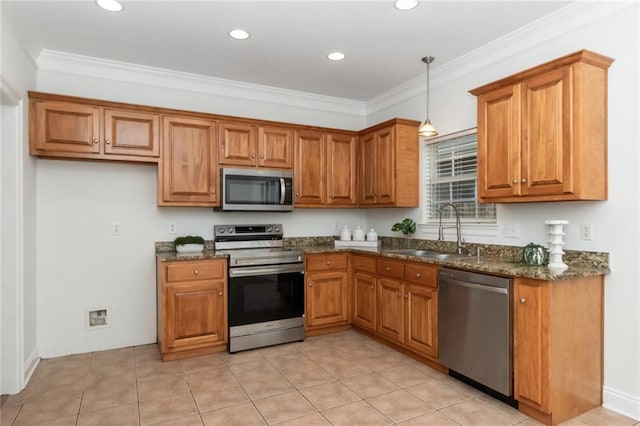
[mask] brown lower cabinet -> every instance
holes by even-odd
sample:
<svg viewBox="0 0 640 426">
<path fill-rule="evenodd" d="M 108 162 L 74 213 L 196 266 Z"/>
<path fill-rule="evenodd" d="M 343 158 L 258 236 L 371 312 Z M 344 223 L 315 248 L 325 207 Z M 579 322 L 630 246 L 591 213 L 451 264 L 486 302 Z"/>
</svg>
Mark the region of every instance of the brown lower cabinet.
<svg viewBox="0 0 640 426">
<path fill-rule="evenodd" d="M 332 253 L 330 254 L 315 254 L 307 255 L 305 261 L 305 323 L 306 330 L 311 330 L 328 327 L 344 325 L 348 324 L 349 319 L 348 292 L 348 253 Z"/>
<path fill-rule="evenodd" d="M 224 351 L 228 342 L 227 311 L 227 259 L 209 259 L 207 260 L 164 262 L 158 261 L 157 298 L 158 341 L 163 360 L 179 359 L 187 356 Z"/>
</svg>

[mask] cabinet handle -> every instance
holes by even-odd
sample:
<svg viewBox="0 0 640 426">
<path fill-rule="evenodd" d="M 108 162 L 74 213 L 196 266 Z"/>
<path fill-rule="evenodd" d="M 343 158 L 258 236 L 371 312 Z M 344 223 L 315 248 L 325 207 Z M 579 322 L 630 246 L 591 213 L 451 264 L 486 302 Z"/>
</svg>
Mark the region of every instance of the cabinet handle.
<svg viewBox="0 0 640 426">
<path fill-rule="evenodd" d="M 223 295 L 223 292 L 221 291 L 219 291 L 218 295 L 221 296 Z"/>
<path fill-rule="evenodd" d="M 420 273 L 416 273 L 416 277 L 419 278 L 421 276 Z"/>
<path fill-rule="evenodd" d="M 313 285 L 314 284 L 310 283 L 309 282 L 308 287 L 312 287 Z"/>
<path fill-rule="evenodd" d="M 199 275 L 199 271 L 198 269 L 194 269 L 193 273 L 195 274 L 193 275 Z"/>
<path fill-rule="evenodd" d="M 300 193 L 298 192 L 296 192 L 296 196 L 299 197 L 300 195 Z"/>
<path fill-rule="evenodd" d="M 326 265 L 330 265 L 330 261 L 327 260 L 326 263 Z"/>
<path fill-rule="evenodd" d="M 108 144 L 106 145 L 110 144 L 110 140 L 106 139 L 108 140 L 105 140 L 105 144 Z"/>
<path fill-rule="evenodd" d="M 212 194 L 216 194 L 216 190 L 215 189 L 211 191 Z"/>
<path fill-rule="evenodd" d="M 513 185 L 516 185 L 518 182 L 517 178 L 516 180 L 515 178 L 512 182 Z"/>
<path fill-rule="evenodd" d="M 260 157 L 262 159 L 264 159 L 264 155 L 261 154 Z"/>
<path fill-rule="evenodd" d="M 402 295 L 401 291 L 400 293 L 399 291 L 397 294 L 398 297 L 401 297 Z"/>
<path fill-rule="evenodd" d="M 386 267 L 385 269 L 386 271 L 390 271 L 392 269 L 390 267 Z"/>
<path fill-rule="evenodd" d="M 526 302 L 526 298 L 520 298 L 520 304 L 525 304 Z"/>
<path fill-rule="evenodd" d="M 256 157 L 256 154 L 252 154 L 251 157 L 254 158 Z"/>
<path fill-rule="evenodd" d="M 407 299 L 408 299 L 408 294 L 404 294 L 404 298 Z"/>
<path fill-rule="evenodd" d="M 98 139 L 93 139 L 93 143 L 96 144 L 98 143 Z"/>
<path fill-rule="evenodd" d="M 522 178 L 521 181 L 521 183 L 525 184 L 526 182 L 527 184 L 527 180 L 524 178 Z"/>
<path fill-rule="evenodd" d="M 374 285 L 373 284 L 369 287 L 372 289 L 374 289 Z"/>
</svg>

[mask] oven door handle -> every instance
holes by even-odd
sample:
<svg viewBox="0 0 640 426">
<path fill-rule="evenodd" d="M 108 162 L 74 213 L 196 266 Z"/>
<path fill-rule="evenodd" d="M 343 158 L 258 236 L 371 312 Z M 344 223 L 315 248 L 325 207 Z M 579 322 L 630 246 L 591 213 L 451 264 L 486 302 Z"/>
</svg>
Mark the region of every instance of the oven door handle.
<svg viewBox="0 0 640 426">
<path fill-rule="evenodd" d="M 280 204 L 283 205 L 284 205 L 285 201 L 286 191 L 285 181 L 284 177 L 280 177 L 280 192 L 281 190 L 280 197 Z"/>
<path fill-rule="evenodd" d="M 230 278 L 237 277 L 242 277 L 266 275 L 282 273 L 304 273 L 303 266 L 300 264 L 286 264 L 288 265 L 267 266 L 253 267 L 231 268 L 229 272 Z"/>
</svg>

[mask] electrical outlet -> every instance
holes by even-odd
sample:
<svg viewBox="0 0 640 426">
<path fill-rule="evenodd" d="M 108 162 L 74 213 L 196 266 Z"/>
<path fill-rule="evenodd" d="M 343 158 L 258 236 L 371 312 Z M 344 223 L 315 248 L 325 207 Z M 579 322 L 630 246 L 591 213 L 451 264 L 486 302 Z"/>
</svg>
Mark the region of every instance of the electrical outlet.
<svg viewBox="0 0 640 426">
<path fill-rule="evenodd" d="M 593 237 L 593 224 L 581 224 L 580 227 L 580 239 L 588 241 L 592 241 Z"/>
<path fill-rule="evenodd" d="M 519 236 L 519 224 L 515 223 L 508 223 L 510 224 L 505 224 L 504 229 L 504 236 L 508 238 L 518 238 Z"/>
<path fill-rule="evenodd" d="M 114 236 L 119 236 L 121 232 L 121 226 L 120 222 L 113 222 L 111 225 L 111 234 Z"/>
<path fill-rule="evenodd" d="M 174 223 L 170 223 L 169 226 L 169 234 L 176 234 L 176 224 Z"/>
</svg>

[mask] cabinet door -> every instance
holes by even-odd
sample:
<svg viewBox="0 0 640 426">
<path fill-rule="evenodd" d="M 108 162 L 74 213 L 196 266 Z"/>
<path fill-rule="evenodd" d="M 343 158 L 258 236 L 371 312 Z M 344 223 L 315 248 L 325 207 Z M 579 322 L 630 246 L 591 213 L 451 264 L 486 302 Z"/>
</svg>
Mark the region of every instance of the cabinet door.
<svg viewBox="0 0 640 426">
<path fill-rule="evenodd" d="M 295 205 L 308 205 L 319 206 L 324 205 L 326 198 L 326 188 L 325 184 L 326 180 L 326 154 L 325 137 L 323 133 L 311 131 L 297 131 L 295 137 L 295 197 Z"/>
<path fill-rule="evenodd" d="M 160 119 L 158 114 L 145 113 L 141 112 L 122 110 L 104 109 L 105 142 L 105 154 L 114 154 L 147 157 L 159 157 L 160 145 L 159 141 L 160 127 Z"/>
<path fill-rule="evenodd" d="M 35 120 L 32 120 L 31 139 L 31 148 L 37 151 L 70 153 L 89 154 L 87 158 L 95 157 L 95 154 L 101 154 L 102 143 L 100 129 L 101 108 L 97 107 L 72 103 L 49 101 L 34 101 L 31 113 L 35 115 Z"/>
<path fill-rule="evenodd" d="M 558 195 L 575 192 L 572 172 L 573 162 L 571 148 L 571 67 L 565 67 L 522 82 L 522 195 Z"/>
<path fill-rule="evenodd" d="M 250 124 L 226 122 L 218 122 L 218 147 L 219 151 L 218 156 L 219 160 L 219 164 L 229 165 L 250 166 L 255 166 L 257 162 L 256 133 L 256 127 Z"/>
<path fill-rule="evenodd" d="M 356 138 L 348 135 L 329 134 L 327 138 L 327 194 L 328 192 L 327 204 L 335 206 L 354 206 L 357 204 L 356 183 Z"/>
<path fill-rule="evenodd" d="M 437 290 L 429 287 L 419 285 L 405 284 L 406 316 L 406 325 L 405 344 L 411 348 L 422 354 L 433 357 L 438 357 L 437 320 L 438 316 L 437 307 Z"/>
<path fill-rule="evenodd" d="M 545 411 L 548 404 L 548 302 L 548 285 L 544 282 L 522 279 L 516 279 L 514 285 L 514 372 L 515 398 Z"/>
<path fill-rule="evenodd" d="M 520 194 L 520 183 L 521 179 L 520 170 L 520 92 L 518 86 L 510 86 L 479 96 L 478 101 L 478 193 L 480 200 L 502 197 L 508 197 Z"/>
<path fill-rule="evenodd" d="M 258 131 L 258 151 L 259 155 L 258 162 L 258 166 L 265 167 L 288 169 L 292 169 L 294 154 L 293 133 L 292 129 L 280 127 L 259 126 Z"/>
<path fill-rule="evenodd" d="M 214 206 L 218 200 L 217 195 L 217 171 L 214 146 L 215 125 L 213 121 L 176 117 L 163 117 L 163 153 L 159 175 L 159 205 Z"/>
<path fill-rule="evenodd" d="M 399 342 L 404 342 L 404 323 L 405 319 L 404 312 L 403 286 L 401 282 L 396 280 L 385 278 L 377 278 L 377 305 L 378 310 L 377 315 L 377 330 L 379 334 L 383 336 Z"/>
<path fill-rule="evenodd" d="M 393 126 L 377 131 L 375 140 L 376 160 L 376 169 L 374 170 L 376 185 L 375 183 L 376 205 L 393 205 L 395 202 L 395 175 L 396 171 L 395 146 L 395 130 Z"/>
<path fill-rule="evenodd" d="M 193 348 L 227 342 L 227 320 L 225 285 L 223 280 L 213 281 L 189 282 L 170 285 L 165 287 L 166 297 L 166 348 L 179 348 L 188 346 Z"/>
<path fill-rule="evenodd" d="M 347 272 L 319 272 L 306 274 L 307 291 L 305 292 L 306 302 L 306 327 L 322 326 L 347 323 L 348 317 L 347 292 L 346 281 L 347 283 Z"/>
<path fill-rule="evenodd" d="M 373 275 L 361 273 L 355 273 L 353 276 L 353 289 L 354 289 L 352 322 L 360 327 L 374 331 L 376 330 L 376 279 Z"/>
<path fill-rule="evenodd" d="M 376 179 L 377 173 L 375 141 L 375 132 L 364 134 L 360 139 L 360 168 L 359 177 L 360 175 L 359 190 L 360 194 L 359 201 L 361 205 L 376 205 Z"/>
</svg>

